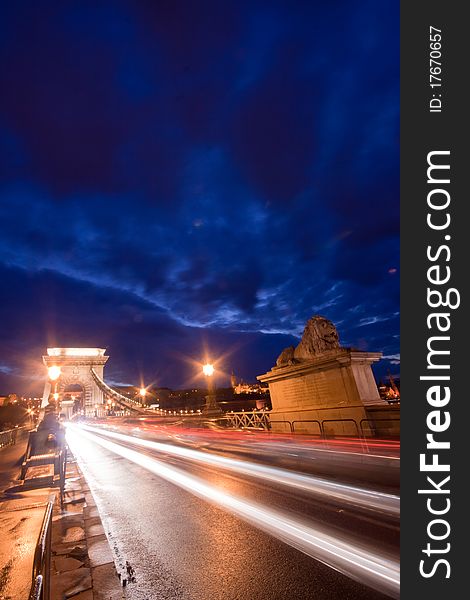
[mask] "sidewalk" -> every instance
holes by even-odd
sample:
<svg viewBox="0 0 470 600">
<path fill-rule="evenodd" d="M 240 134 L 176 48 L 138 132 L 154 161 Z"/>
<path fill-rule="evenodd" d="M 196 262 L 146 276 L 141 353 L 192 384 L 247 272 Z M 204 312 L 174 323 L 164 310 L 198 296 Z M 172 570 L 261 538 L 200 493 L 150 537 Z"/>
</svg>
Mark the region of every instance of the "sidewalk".
<svg viewBox="0 0 470 600">
<path fill-rule="evenodd" d="M 20 436 L 15 445 L 0 449 L 0 530 L 2 534 L 0 538 L 0 600 L 27 600 L 30 590 L 34 551 L 49 497 L 52 490 L 47 488 L 14 494 L 5 493 L 6 489 L 17 483 L 16 479 L 19 475 L 23 456 L 26 449 L 28 435 Z"/>
<path fill-rule="evenodd" d="M 18 478 L 28 438 L 23 435 L 16 445 L 0 449 L 0 559 L 0 600 L 28 600 L 32 579 L 33 557 L 47 503 L 51 499 L 55 499 L 52 523 L 51 566 L 51 600 L 62 600 L 70 598 L 77 600 L 121 600 L 125 595 L 117 574 L 107 539 L 92 495 L 73 458 L 70 454 L 66 477 L 64 506 L 62 510 L 58 498 L 58 488 L 47 488 L 23 490 L 18 487 Z"/>
</svg>

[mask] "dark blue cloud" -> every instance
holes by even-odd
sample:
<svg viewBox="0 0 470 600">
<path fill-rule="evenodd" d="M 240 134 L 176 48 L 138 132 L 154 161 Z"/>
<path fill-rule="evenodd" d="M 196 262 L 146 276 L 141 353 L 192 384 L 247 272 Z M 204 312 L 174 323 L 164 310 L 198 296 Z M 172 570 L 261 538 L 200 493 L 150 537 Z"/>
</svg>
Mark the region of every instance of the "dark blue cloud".
<svg viewBox="0 0 470 600">
<path fill-rule="evenodd" d="M 9 294 L 3 310 L 8 326 L 4 329 L 0 373 L 6 386 L 20 367 L 23 353 L 40 355 L 52 335 L 59 342 L 109 345 L 115 361 L 113 377 L 134 382 L 137 370 L 162 370 L 172 386 L 187 379 L 187 372 L 166 348 L 197 353 L 204 335 L 220 352 L 225 347 L 243 347 L 231 355 L 232 366 L 248 379 L 271 366 L 280 349 L 300 333 L 307 318 L 319 311 L 337 322 L 345 343 L 384 352 L 395 362 L 398 351 L 398 236 L 399 216 L 398 135 L 399 77 L 398 8 L 395 2 L 290 3 L 257 1 L 248 3 L 96 2 L 2 5 L 0 95 L 0 264 Z"/>
</svg>

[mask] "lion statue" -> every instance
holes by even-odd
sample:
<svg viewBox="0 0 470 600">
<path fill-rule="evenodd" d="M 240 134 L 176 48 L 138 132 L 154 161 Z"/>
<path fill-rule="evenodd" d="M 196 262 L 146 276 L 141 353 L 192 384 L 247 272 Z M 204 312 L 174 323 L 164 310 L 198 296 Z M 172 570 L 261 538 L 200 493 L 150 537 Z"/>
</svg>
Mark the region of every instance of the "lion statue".
<svg viewBox="0 0 470 600">
<path fill-rule="evenodd" d="M 290 365 L 297 361 L 295 360 L 294 356 L 295 350 L 294 346 L 289 346 L 282 351 L 278 358 L 276 362 L 276 366 L 281 366 Z"/>
<path fill-rule="evenodd" d="M 315 315 L 308 321 L 304 330 L 302 338 L 295 350 L 294 357 L 298 359 L 308 359 L 327 351 L 339 348 L 339 338 L 337 330 L 334 324 L 328 319 L 319 315 Z"/>
<path fill-rule="evenodd" d="M 329 319 L 315 314 L 307 323 L 303 333 L 302 339 L 296 348 L 292 346 L 283 350 L 276 362 L 276 366 L 281 366 L 290 365 L 303 360 L 310 359 L 328 351 L 340 348 L 338 332 L 334 324 Z"/>
</svg>

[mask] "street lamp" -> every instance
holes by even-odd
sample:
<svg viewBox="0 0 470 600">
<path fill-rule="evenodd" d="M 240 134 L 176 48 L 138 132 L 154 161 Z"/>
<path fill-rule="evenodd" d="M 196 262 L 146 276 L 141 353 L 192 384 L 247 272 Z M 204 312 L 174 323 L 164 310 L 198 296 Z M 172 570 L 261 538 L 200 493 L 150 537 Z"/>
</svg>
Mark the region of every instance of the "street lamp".
<svg viewBox="0 0 470 600">
<path fill-rule="evenodd" d="M 215 386 L 213 377 L 215 372 L 214 365 L 210 363 L 205 363 L 202 368 L 203 373 L 206 378 L 208 390 L 208 395 L 205 397 L 206 401 L 203 410 L 204 415 L 213 416 L 220 415 L 222 411 L 218 405 L 215 393 Z"/>
<path fill-rule="evenodd" d="M 207 377 L 212 377 L 214 373 L 215 370 L 213 365 L 209 363 L 207 363 L 202 366 L 203 374 Z"/>
<path fill-rule="evenodd" d="M 141 398 L 141 403 L 143 406 L 144 402 L 147 392 L 147 390 L 146 389 L 142 387 L 139 391 L 139 394 Z"/>
<path fill-rule="evenodd" d="M 61 369 L 58 365 L 53 365 L 48 368 L 48 377 L 52 385 L 53 389 L 52 397 L 56 404 L 59 397 L 57 390 L 58 384 L 58 380 L 61 375 Z M 50 407 L 52 403 L 49 396 L 48 400 L 49 400 Z M 58 406 L 54 406 L 54 410 L 57 411 Z M 41 414 L 44 416 L 44 413 Z"/>
<path fill-rule="evenodd" d="M 60 377 L 61 373 L 61 368 L 57 366 L 52 366 L 48 368 L 48 374 L 49 378 L 51 381 L 55 381 Z"/>
</svg>

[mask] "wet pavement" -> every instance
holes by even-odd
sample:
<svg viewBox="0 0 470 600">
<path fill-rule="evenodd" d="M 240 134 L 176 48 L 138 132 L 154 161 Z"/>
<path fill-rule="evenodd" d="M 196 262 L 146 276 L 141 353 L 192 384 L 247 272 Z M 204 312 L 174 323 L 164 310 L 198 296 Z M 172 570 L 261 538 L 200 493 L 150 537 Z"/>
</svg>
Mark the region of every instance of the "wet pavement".
<svg viewBox="0 0 470 600">
<path fill-rule="evenodd" d="M 287 598 L 325 600 L 341 598 L 348 600 L 377 600 L 385 596 L 323 564 L 215 504 L 200 498 L 129 460 L 90 440 L 81 439 L 71 445 L 98 507 L 119 574 L 129 579 L 124 592 L 129 600 L 283 600 Z M 398 525 L 388 523 L 307 497 L 301 493 L 294 495 L 273 484 L 260 484 L 247 477 L 196 464 L 159 453 L 158 460 L 171 467 L 193 475 L 227 493 L 264 506 L 286 510 L 291 514 L 330 527 L 340 538 L 346 531 L 365 544 L 372 540 L 386 553 L 395 556 L 398 551 Z"/>
<path fill-rule="evenodd" d="M 25 492 L 19 499 L 4 500 L 0 505 L 0 529 L 1 533 L 0 556 L 0 599 L 5 600 L 21 600 L 28 599 L 32 581 L 31 577 L 34 552 L 48 499 L 48 494 L 42 490 Z"/>
<path fill-rule="evenodd" d="M 26 449 L 27 439 L 27 433 L 19 436 L 15 445 L 0 449 L 0 600 L 28 600 L 31 584 L 31 577 L 34 551 L 49 497 L 50 491 L 46 489 L 40 490 L 32 490 L 14 494 L 5 494 L 5 490 L 11 486 L 18 483 L 17 479 L 19 475 L 23 456 Z"/>
</svg>

